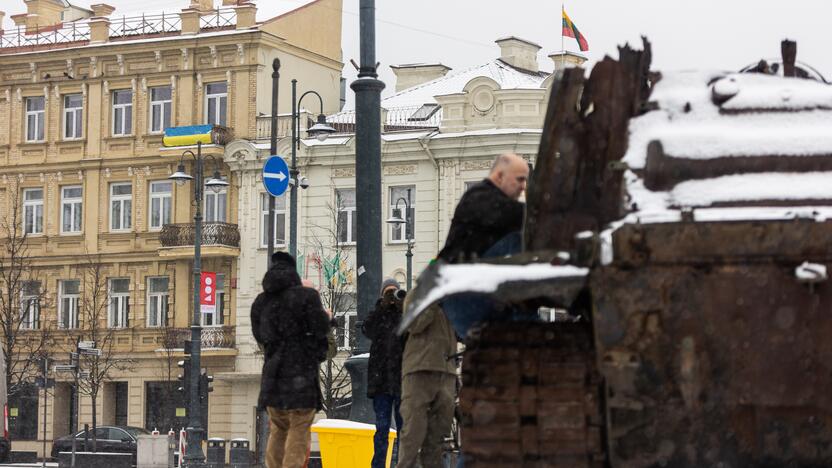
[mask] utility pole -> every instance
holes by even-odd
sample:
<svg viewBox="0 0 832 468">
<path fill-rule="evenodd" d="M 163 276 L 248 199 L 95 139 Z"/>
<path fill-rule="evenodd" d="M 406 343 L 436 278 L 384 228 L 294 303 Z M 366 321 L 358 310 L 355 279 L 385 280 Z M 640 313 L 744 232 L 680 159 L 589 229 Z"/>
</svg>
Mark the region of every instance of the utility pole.
<svg viewBox="0 0 832 468">
<path fill-rule="evenodd" d="M 360 65 L 358 77 L 350 86 L 355 91 L 356 107 L 356 188 L 356 210 L 358 226 L 357 239 L 357 321 L 355 328 L 358 335 L 355 356 L 369 352 L 369 341 L 357 331 L 368 316 L 376 298 L 380 284 L 382 271 L 381 247 L 382 243 L 381 190 L 381 92 L 386 85 L 378 79 L 375 49 L 375 0 L 360 0 Z M 364 422 L 373 422 L 374 414 L 366 396 L 367 374 L 367 358 L 352 357 L 345 364 L 351 376 L 353 401 L 349 420 Z"/>
</svg>

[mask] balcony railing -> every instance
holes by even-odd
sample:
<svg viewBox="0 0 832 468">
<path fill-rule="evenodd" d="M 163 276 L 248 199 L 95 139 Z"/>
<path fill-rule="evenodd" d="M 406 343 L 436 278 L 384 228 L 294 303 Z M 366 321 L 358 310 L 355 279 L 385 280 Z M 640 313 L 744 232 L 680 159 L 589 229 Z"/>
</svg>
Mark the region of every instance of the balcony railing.
<svg viewBox="0 0 832 468">
<path fill-rule="evenodd" d="M 269 139 L 271 135 L 271 115 L 262 115 L 256 117 L 256 139 L 260 140 Z M 291 135 L 292 118 L 290 114 L 278 114 L 278 128 L 277 137 L 280 138 L 286 137 Z M 300 137 L 306 137 L 306 131 L 314 122 L 312 121 L 313 115 L 305 111 L 301 111 L 300 128 Z"/>
<path fill-rule="evenodd" d="M 201 328 L 201 349 L 230 349 L 235 347 L 235 327 L 231 326 L 209 326 Z M 173 342 L 175 348 L 183 348 L 185 341 L 191 339 L 191 330 L 186 328 L 171 330 L 175 333 Z"/>
<path fill-rule="evenodd" d="M 233 224 L 218 222 L 207 222 L 202 225 L 201 245 L 206 246 L 225 246 L 239 248 L 240 244 L 240 233 L 237 225 Z M 162 247 L 190 247 L 194 245 L 195 235 L 194 225 L 191 223 L 186 224 L 170 224 L 163 226 L 159 239 Z"/>
</svg>

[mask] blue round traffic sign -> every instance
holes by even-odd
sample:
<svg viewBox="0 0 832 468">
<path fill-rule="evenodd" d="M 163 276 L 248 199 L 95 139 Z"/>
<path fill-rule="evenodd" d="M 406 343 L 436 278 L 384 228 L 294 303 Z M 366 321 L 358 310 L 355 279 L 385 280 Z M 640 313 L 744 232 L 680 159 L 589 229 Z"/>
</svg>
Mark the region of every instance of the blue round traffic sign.
<svg viewBox="0 0 832 468">
<path fill-rule="evenodd" d="M 290 175 L 289 169 L 286 163 L 282 157 L 278 155 L 271 155 L 263 166 L 263 183 L 266 190 L 275 197 L 280 196 L 285 193 L 289 185 Z"/>
</svg>

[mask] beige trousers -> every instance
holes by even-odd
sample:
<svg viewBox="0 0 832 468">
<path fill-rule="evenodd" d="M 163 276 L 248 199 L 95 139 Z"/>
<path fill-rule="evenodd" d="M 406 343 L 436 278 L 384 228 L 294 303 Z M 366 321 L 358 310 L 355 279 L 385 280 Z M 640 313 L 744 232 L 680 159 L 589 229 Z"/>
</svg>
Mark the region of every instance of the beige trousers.
<svg viewBox="0 0 832 468">
<path fill-rule="evenodd" d="M 417 458 L 421 463 L 422 468 L 442 468 L 442 441 L 450 432 L 454 411 L 455 389 L 455 376 L 447 373 L 425 371 L 404 375 L 402 382 L 401 411 L 404 426 L 399 441 L 399 455 L 397 468 L 412 468 L 417 466 Z"/>
<path fill-rule="evenodd" d="M 311 428 L 316 411 L 312 409 L 282 410 L 272 407 L 267 407 L 270 419 L 270 433 L 267 447 L 266 462 L 268 468 L 303 468 L 306 462 L 311 441 Z"/>
</svg>

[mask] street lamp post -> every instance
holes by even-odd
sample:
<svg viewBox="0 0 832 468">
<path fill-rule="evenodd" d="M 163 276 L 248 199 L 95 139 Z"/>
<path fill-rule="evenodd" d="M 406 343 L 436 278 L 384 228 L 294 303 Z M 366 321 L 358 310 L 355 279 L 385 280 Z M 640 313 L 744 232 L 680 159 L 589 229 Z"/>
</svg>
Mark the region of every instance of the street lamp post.
<svg viewBox="0 0 832 468">
<path fill-rule="evenodd" d="M 395 203 L 393 216 L 387 220 L 388 224 L 400 226 L 404 225 L 407 246 L 406 255 L 406 280 L 407 290 L 410 291 L 412 284 L 412 243 L 413 221 L 411 215 L 410 198 L 411 200 L 411 189 L 407 189 L 407 198 L 401 197 L 397 199 Z M 398 209 L 400 213 L 399 202 L 404 202 L 405 208 L 405 216 L 403 219 L 394 215 Z"/>
<path fill-rule="evenodd" d="M 201 153 L 202 142 L 197 142 L 197 154 L 189 150 L 184 151 L 176 172 L 168 177 L 179 185 L 183 185 L 189 181 L 193 181 L 194 201 L 195 205 L 194 224 L 193 308 L 191 329 L 190 358 L 191 366 L 188 385 L 189 403 L 188 413 L 189 423 L 187 429 L 187 449 L 184 459 L 187 467 L 194 467 L 202 465 L 205 459 L 201 445 L 203 432 L 199 391 L 199 381 L 201 370 L 201 344 L 200 299 L 202 215 L 203 181 L 203 165 L 204 159 Z M 213 177 L 204 182 L 205 186 L 215 191 L 229 185 L 227 181 L 222 180 L 219 173 L 219 162 L 211 156 L 207 156 L 214 160 L 216 167 Z M 183 160 L 187 156 L 191 156 L 194 160 L 194 177 L 185 172 Z"/>
<path fill-rule="evenodd" d="M 296 257 L 297 253 L 297 189 L 299 184 L 303 189 L 308 186 L 304 178 L 300 178 L 297 166 L 297 151 L 300 146 L 300 105 L 304 97 L 311 94 L 317 96 L 320 106 L 320 113 L 315 124 L 307 130 L 308 135 L 322 141 L 337 130 L 327 124 L 323 109 L 323 99 L 316 91 L 307 91 L 297 98 L 297 79 L 292 79 L 292 140 L 290 174 L 290 218 L 289 251 L 291 256 Z"/>
</svg>

